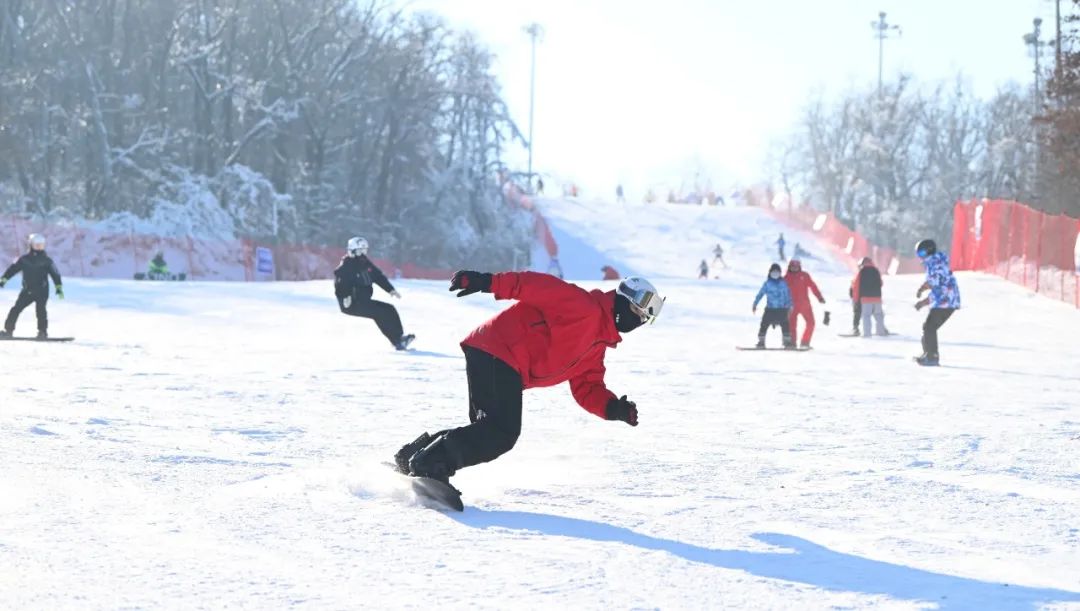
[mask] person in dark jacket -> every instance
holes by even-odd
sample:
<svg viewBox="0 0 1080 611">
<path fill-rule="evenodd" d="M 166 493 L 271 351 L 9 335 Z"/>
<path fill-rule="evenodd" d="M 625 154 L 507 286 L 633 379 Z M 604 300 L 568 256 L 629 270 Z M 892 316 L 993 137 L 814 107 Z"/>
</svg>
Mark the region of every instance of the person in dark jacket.
<svg viewBox="0 0 1080 611">
<path fill-rule="evenodd" d="M 554 386 L 568 381 L 575 401 L 588 412 L 606 420 L 638 426 L 638 413 L 635 402 L 615 395 L 605 384 L 605 352 L 618 346 L 624 335 L 656 319 L 665 301 L 651 283 L 639 277 L 626 278 L 615 291 L 587 290 L 549 275 L 534 272 L 482 273 L 474 271 L 457 271 L 451 281 L 450 289 L 462 297 L 479 292 L 492 293 L 497 300 L 514 300 L 518 302 L 475 329 L 461 344 L 465 355 L 469 394 L 469 425 L 428 435 L 427 431 L 395 453 L 397 470 L 408 475 L 430 477 L 447 483 L 457 470 L 492 460 L 509 451 L 517 441 L 522 427 L 522 392 L 527 389 Z"/>
<path fill-rule="evenodd" d="M 373 319 L 382 333 L 397 350 L 407 350 L 415 335 L 404 335 L 399 313 L 391 304 L 373 300 L 373 285 L 377 285 L 394 297 L 400 299 L 401 295 L 392 285 L 382 271 L 367 257 L 368 241 L 361 237 L 353 237 L 348 242 L 346 255 L 334 272 L 335 293 L 342 313 L 349 315 Z"/>
<path fill-rule="evenodd" d="M 773 263 L 769 270 L 769 277 L 762 286 L 753 303 L 753 311 L 756 315 L 756 309 L 762 297 L 766 297 L 766 307 L 762 317 L 756 348 L 764 349 L 767 330 L 772 326 L 780 326 L 782 334 L 784 347 L 790 349 L 795 347 L 790 328 L 789 315 L 793 305 L 790 289 L 788 285 L 781 276 L 781 268 L 779 264 Z"/>
<path fill-rule="evenodd" d="M 52 278 L 58 298 L 63 299 L 64 295 L 61 276 L 55 264 L 45 251 L 46 241 L 41 234 L 31 234 L 28 239 L 28 253 L 16 260 L 0 277 L 0 289 L 13 277 L 21 272 L 23 276 L 23 287 L 6 319 L 0 337 L 12 337 L 17 320 L 22 311 L 31 304 L 35 305 L 38 327 L 38 339 L 47 339 L 48 322 L 46 306 L 49 295 L 48 278 Z"/>
<path fill-rule="evenodd" d="M 876 324 L 876 334 L 882 336 L 890 335 L 884 323 L 883 300 L 883 280 L 880 272 L 869 257 L 864 257 L 860 263 L 859 269 L 852 284 L 852 298 L 859 303 L 862 326 L 862 335 L 869 338 L 871 334 L 871 317 Z"/>
</svg>

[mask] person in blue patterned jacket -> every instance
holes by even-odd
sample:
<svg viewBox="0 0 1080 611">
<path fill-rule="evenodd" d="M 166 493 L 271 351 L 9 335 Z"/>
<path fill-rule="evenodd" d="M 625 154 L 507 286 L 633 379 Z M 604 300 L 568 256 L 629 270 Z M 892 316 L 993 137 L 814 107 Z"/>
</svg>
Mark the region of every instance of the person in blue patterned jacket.
<svg viewBox="0 0 1080 611">
<path fill-rule="evenodd" d="M 917 293 L 917 298 L 921 298 L 924 292 L 929 291 L 929 295 L 917 302 L 915 306 L 918 311 L 929 305 L 930 311 L 924 323 L 922 341 L 923 355 L 915 358 L 918 363 L 925 366 L 939 366 L 939 356 L 937 331 L 960 307 L 960 295 L 958 285 L 951 270 L 948 256 L 942 252 L 938 252 L 936 244 L 932 239 L 925 239 L 916 244 L 916 254 L 921 259 L 926 270 L 926 280 Z"/>
<path fill-rule="evenodd" d="M 791 336 L 788 316 L 793 304 L 789 287 L 781 277 L 782 272 L 779 264 L 773 263 L 769 270 L 769 276 L 759 291 L 753 303 L 753 311 L 756 315 L 757 307 L 763 296 L 766 298 L 766 305 L 762 318 L 758 336 L 757 348 L 764 349 L 767 330 L 771 326 L 780 326 L 782 332 L 784 348 L 793 350 L 795 346 Z"/>
</svg>

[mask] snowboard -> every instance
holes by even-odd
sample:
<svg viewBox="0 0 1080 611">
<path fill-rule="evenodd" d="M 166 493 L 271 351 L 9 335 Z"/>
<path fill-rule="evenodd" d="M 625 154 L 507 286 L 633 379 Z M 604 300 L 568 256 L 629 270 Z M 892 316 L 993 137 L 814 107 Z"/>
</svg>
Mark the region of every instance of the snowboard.
<svg viewBox="0 0 1080 611">
<path fill-rule="evenodd" d="M 736 346 L 736 350 L 745 351 L 773 351 L 796 352 L 807 352 L 813 349 L 811 348 L 790 348 L 792 349 L 777 347 L 771 347 L 759 348 L 755 346 Z"/>
<path fill-rule="evenodd" d="M 464 508 L 460 492 L 451 486 L 438 480 L 425 477 L 405 476 L 410 478 L 413 491 L 419 496 L 433 501 L 453 511 L 462 512 Z"/>
<path fill-rule="evenodd" d="M 837 336 L 847 338 L 860 337 L 864 337 L 860 333 L 859 335 L 853 334 L 844 334 L 842 333 Z M 899 334 L 890 332 L 883 335 L 879 335 L 875 334 L 871 335 L 871 337 L 886 337 L 898 335 Z"/>
<path fill-rule="evenodd" d="M 50 337 L 43 339 L 39 339 L 35 337 L 22 337 L 0 336 L 0 341 L 25 341 L 48 342 L 70 342 L 74 340 L 74 337 Z"/>
<path fill-rule="evenodd" d="M 394 463 L 383 463 L 397 475 L 408 480 L 412 490 L 417 496 L 431 501 L 444 508 L 459 512 L 464 510 L 460 491 L 447 484 L 435 479 L 407 475 L 400 472 Z"/>
<path fill-rule="evenodd" d="M 133 275 L 134 280 L 165 281 L 186 281 L 186 273 L 171 274 L 173 273 L 165 274 L 148 273 L 138 272 Z"/>
</svg>

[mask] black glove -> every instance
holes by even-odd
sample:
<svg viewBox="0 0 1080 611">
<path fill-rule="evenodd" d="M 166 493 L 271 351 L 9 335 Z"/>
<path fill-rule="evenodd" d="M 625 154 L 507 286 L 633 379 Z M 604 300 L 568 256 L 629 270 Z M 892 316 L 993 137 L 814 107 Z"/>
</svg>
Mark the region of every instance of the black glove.
<svg viewBox="0 0 1080 611">
<path fill-rule="evenodd" d="M 609 400 L 606 407 L 606 414 L 605 416 L 607 420 L 619 420 L 636 427 L 638 424 L 638 413 L 634 402 L 628 400 L 625 394 L 621 398 Z"/>
<path fill-rule="evenodd" d="M 825 311 L 823 319 L 823 323 L 825 326 L 829 326 L 830 322 L 830 316 L 831 316 L 829 311 Z"/>
<path fill-rule="evenodd" d="M 492 274 L 461 270 L 456 272 L 451 280 L 450 291 L 458 290 L 457 297 L 462 297 L 479 292 L 491 292 Z"/>
</svg>

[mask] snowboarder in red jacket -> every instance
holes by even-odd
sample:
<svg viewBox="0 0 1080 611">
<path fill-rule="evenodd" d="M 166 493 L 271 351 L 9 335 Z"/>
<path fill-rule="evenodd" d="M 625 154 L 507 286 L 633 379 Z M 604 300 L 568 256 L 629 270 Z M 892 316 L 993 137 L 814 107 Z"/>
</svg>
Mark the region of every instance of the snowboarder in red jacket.
<svg viewBox="0 0 1080 611">
<path fill-rule="evenodd" d="M 809 348 L 815 326 L 815 320 L 808 292 L 813 292 L 819 303 L 824 304 L 825 300 L 816 284 L 808 273 L 802 270 L 800 259 L 790 259 L 785 280 L 790 288 L 793 306 L 789 315 L 789 325 L 792 338 L 796 337 L 797 317 L 802 316 L 805 323 L 805 329 L 800 342 L 801 348 Z"/>
<path fill-rule="evenodd" d="M 522 391 L 569 382 L 572 395 L 585 410 L 601 418 L 638 426 L 637 404 L 610 391 L 605 384 L 605 350 L 616 347 L 624 334 L 656 319 L 665 301 L 650 282 L 637 277 L 626 278 L 615 291 L 587 290 L 545 274 L 530 272 L 492 274 L 461 270 L 454 275 L 449 289 L 461 297 L 479 292 L 492 293 L 497 300 L 517 300 L 515 304 L 475 329 L 461 344 L 465 355 L 469 394 L 469 425 L 429 435 L 425 432 L 394 455 L 398 470 L 409 475 L 433 478 L 446 483 L 459 469 L 492 460 L 512 449 L 520 435 L 522 419 Z"/>
</svg>

